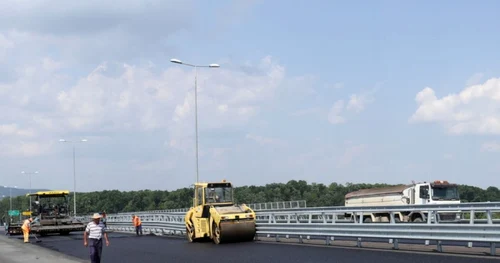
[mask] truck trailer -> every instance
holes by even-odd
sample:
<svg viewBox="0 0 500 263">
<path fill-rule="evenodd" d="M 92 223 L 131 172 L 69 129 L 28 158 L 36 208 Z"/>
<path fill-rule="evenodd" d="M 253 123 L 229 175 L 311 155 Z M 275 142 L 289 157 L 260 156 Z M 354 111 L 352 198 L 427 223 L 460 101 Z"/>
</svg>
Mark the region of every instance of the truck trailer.
<svg viewBox="0 0 500 263">
<path fill-rule="evenodd" d="M 428 204 L 460 204 L 460 199 L 458 189 L 458 185 L 448 183 L 450 182 L 438 180 L 433 182 L 414 183 L 407 185 L 400 185 L 380 188 L 364 189 L 349 193 L 345 195 L 345 207 L 377 207 L 398 206 Z M 395 222 L 427 222 L 428 211 L 403 211 L 394 212 Z M 390 212 L 365 212 L 363 215 L 363 223 L 380 222 L 390 222 Z M 454 221 L 462 219 L 460 211 L 448 211 L 446 212 L 438 213 L 438 218 L 431 217 L 431 221 L 435 220 L 444 221 Z M 354 218 L 354 215 L 346 212 L 345 217 L 358 221 L 361 218 Z"/>
</svg>

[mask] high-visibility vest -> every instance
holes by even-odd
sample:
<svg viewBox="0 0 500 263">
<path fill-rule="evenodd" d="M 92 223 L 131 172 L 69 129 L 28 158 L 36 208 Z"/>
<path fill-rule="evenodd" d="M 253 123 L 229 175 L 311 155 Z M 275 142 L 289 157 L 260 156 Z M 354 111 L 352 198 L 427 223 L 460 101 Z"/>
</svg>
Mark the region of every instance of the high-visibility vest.
<svg viewBox="0 0 500 263">
<path fill-rule="evenodd" d="M 135 216 L 133 220 L 134 226 L 138 226 L 141 225 L 141 221 L 139 217 L 137 216 Z"/>
<path fill-rule="evenodd" d="M 22 227 L 22 229 L 26 230 L 30 230 L 30 223 L 29 219 L 26 219 L 23 224 Z"/>
</svg>

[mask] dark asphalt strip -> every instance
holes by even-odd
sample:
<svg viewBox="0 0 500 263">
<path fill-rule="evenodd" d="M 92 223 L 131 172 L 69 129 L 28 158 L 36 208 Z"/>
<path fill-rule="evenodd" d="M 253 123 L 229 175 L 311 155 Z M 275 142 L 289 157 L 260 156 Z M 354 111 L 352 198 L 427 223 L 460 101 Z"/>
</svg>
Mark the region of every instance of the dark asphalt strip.
<svg viewBox="0 0 500 263">
<path fill-rule="evenodd" d="M 333 262 L 350 263 L 370 262 L 399 263 L 403 262 L 428 263 L 461 263 L 472 262 L 476 263 L 499 262 L 493 258 L 476 258 L 447 255 L 436 255 L 410 252 L 402 253 L 389 251 L 364 249 L 349 249 L 302 245 L 272 244 L 261 242 L 239 243 L 216 245 L 210 242 L 196 243 L 189 243 L 183 238 L 168 238 L 144 235 L 139 237 L 129 234 L 111 233 L 110 238 L 111 246 L 103 248 L 103 263 L 150 262 L 160 263 L 167 262 L 228 262 L 251 263 L 281 263 Z M 83 246 L 82 235 L 73 234 L 68 236 L 52 236 L 44 237 L 42 242 L 37 245 L 69 255 L 84 259 L 89 259 L 88 249 Z"/>
</svg>

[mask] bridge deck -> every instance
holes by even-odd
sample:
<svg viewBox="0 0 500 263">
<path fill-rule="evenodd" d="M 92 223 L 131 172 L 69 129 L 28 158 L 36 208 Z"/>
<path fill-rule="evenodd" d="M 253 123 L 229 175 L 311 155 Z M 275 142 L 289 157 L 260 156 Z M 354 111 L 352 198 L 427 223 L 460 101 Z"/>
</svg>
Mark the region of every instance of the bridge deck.
<svg viewBox="0 0 500 263">
<path fill-rule="evenodd" d="M 477 263 L 498 262 L 498 257 L 478 257 L 474 258 L 463 256 L 456 256 L 448 254 L 403 252 L 396 252 L 385 250 L 357 249 L 351 249 L 343 247 L 324 247 L 257 242 L 216 245 L 210 242 L 190 244 L 183 238 L 147 236 L 149 235 L 137 237 L 131 234 L 123 233 L 110 233 L 111 246 L 103 248 L 103 262 L 111 263 L 136 262 L 226 262 L 257 263 L 256 262 L 268 263 L 284 262 L 288 263 L 321 262 L 340 262 L 344 263 L 375 262 L 393 263 L 408 262 L 423 262 L 458 263 L 473 262 Z M 66 236 L 53 235 L 41 238 L 42 243 L 34 243 L 34 239 L 30 239 L 33 243 L 26 245 L 45 248 L 78 258 L 88 262 L 88 249 L 83 246 L 83 236 L 77 233 Z M 10 237 L 11 241 L 17 242 L 21 246 L 27 246 L 22 243 L 22 237 Z M 461 248 L 470 252 L 481 248 Z"/>
</svg>

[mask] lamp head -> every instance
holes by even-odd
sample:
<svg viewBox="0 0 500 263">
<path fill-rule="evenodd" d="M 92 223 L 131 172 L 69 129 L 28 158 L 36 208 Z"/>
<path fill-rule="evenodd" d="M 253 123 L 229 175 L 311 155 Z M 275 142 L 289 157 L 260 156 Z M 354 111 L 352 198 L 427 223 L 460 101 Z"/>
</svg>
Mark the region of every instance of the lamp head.
<svg viewBox="0 0 500 263">
<path fill-rule="evenodd" d="M 182 64 L 182 63 L 183 62 L 178 59 L 174 59 L 176 58 L 169 60 L 173 63 Z"/>
</svg>

